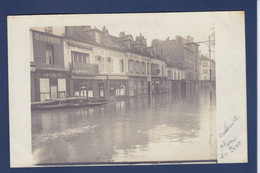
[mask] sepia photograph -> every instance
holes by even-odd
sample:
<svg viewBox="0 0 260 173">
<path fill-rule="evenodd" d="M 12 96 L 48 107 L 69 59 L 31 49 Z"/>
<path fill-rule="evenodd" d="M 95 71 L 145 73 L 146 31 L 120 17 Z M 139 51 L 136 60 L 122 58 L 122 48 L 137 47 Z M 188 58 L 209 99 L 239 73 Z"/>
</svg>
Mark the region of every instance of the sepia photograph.
<svg viewBox="0 0 260 173">
<path fill-rule="evenodd" d="M 245 151 L 246 142 L 240 139 L 241 135 L 232 133 L 232 129 L 237 128 L 246 115 L 231 114 L 227 120 L 217 122 L 217 108 L 221 111 L 226 109 L 219 109 L 217 88 L 223 89 L 218 77 L 219 70 L 223 72 L 224 68 L 218 69 L 218 61 L 223 66 L 223 57 L 218 58 L 222 50 L 217 47 L 221 40 L 218 36 L 217 22 L 206 15 L 214 13 L 147 13 L 145 14 L 106 14 L 78 15 L 87 20 L 80 23 L 68 22 L 56 24 L 38 24 L 28 26 L 26 32 L 29 62 L 28 79 L 26 84 L 29 103 L 27 107 L 30 121 L 26 123 L 29 127 L 30 159 L 33 166 L 64 165 L 111 165 L 152 164 L 219 163 L 219 159 L 226 159 L 241 148 Z M 237 18 L 242 13 L 230 17 Z M 243 162 L 248 162 L 243 155 Z M 245 104 L 240 108 L 246 110 Z M 242 134 L 246 136 L 246 130 Z"/>
</svg>

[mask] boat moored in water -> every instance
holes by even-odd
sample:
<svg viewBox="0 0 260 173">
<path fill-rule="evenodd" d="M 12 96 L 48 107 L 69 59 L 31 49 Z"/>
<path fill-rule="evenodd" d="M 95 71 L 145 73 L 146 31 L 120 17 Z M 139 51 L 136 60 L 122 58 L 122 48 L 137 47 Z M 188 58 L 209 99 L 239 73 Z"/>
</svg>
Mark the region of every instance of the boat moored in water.
<svg viewBox="0 0 260 173">
<path fill-rule="evenodd" d="M 56 109 L 73 108 L 88 107 L 97 106 L 101 106 L 106 104 L 112 101 L 112 100 L 107 99 L 103 98 L 94 98 L 76 97 L 72 97 L 68 98 L 58 99 L 52 100 L 48 100 L 41 102 L 33 102 L 31 105 L 31 109 L 34 110 L 51 110 Z"/>
</svg>

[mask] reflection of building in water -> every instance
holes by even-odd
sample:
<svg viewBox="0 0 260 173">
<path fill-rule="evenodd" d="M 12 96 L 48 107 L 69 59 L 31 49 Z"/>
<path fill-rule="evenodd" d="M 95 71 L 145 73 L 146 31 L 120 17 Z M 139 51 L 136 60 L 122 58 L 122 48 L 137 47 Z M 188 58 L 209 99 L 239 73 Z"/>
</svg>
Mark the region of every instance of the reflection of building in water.
<svg viewBox="0 0 260 173">
<path fill-rule="evenodd" d="M 150 91 L 154 94 L 170 93 L 181 88 L 184 90 L 190 90 L 196 86 L 198 78 L 197 69 L 198 49 L 197 44 L 185 44 L 188 43 L 193 43 L 193 38 L 182 39 L 176 36 L 176 41 L 172 42 L 167 40 L 156 44 L 153 42 L 152 47 L 148 47 L 146 40 L 142 34 L 141 34 L 134 39 L 132 35 L 128 35 L 122 32 L 117 36 L 110 35 L 105 27 L 101 30 L 87 26 L 67 26 L 65 27 L 53 27 L 31 28 L 31 102 L 75 96 L 82 96 L 88 98 L 101 98 L 129 96 L 139 96 L 148 95 Z M 173 44 L 175 46 L 176 56 L 170 49 Z"/>
<path fill-rule="evenodd" d="M 38 162 L 46 162 L 54 160 L 57 162 L 65 161 L 62 157 L 73 152 L 74 157 L 70 157 L 70 162 L 91 162 L 118 161 L 127 160 L 133 161 L 140 160 L 158 159 L 157 155 L 153 155 L 153 152 L 158 151 L 158 145 L 170 144 L 169 145 L 159 149 L 167 155 L 159 159 L 171 157 L 172 160 L 180 158 L 188 158 L 202 154 L 205 155 L 211 154 L 207 151 L 211 148 L 214 157 L 214 146 L 210 146 L 215 144 L 214 137 L 212 135 L 212 144 L 209 144 L 209 134 L 214 133 L 214 129 L 209 128 L 214 125 L 215 120 L 210 117 L 215 115 L 215 108 L 210 104 L 208 90 L 204 89 L 201 92 L 197 91 L 198 95 L 184 96 L 178 92 L 170 94 L 164 94 L 153 96 L 153 106 L 149 107 L 149 97 L 117 97 L 113 103 L 100 107 L 73 109 L 50 111 L 38 111 L 32 112 L 33 151 L 45 150 L 40 158 L 47 158 Z M 68 151 L 63 155 L 62 151 L 70 145 L 74 151 Z M 60 151 L 54 152 L 46 148 L 54 148 Z M 174 145 L 174 152 L 168 150 Z M 179 156 L 176 152 L 176 149 L 181 152 Z M 189 153 L 185 152 L 189 149 Z"/>
</svg>

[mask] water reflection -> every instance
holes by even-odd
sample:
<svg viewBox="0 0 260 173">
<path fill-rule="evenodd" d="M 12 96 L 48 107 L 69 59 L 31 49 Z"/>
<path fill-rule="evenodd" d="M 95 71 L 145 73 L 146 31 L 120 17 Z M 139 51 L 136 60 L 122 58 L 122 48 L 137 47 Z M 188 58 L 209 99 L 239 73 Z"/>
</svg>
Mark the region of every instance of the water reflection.
<svg viewBox="0 0 260 173">
<path fill-rule="evenodd" d="M 155 96 L 150 100 L 148 96 L 133 98 L 117 98 L 115 102 L 109 104 L 101 107 L 90 108 L 73 109 L 46 111 L 38 111 L 32 112 L 32 135 L 33 159 L 35 163 L 71 163 L 90 162 L 155 161 L 198 160 L 203 160 L 216 159 L 215 98 L 215 94 L 213 91 L 210 99 L 210 89 L 198 88 L 187 92 L 178 91 L 168 94 Z"/>
</svg>

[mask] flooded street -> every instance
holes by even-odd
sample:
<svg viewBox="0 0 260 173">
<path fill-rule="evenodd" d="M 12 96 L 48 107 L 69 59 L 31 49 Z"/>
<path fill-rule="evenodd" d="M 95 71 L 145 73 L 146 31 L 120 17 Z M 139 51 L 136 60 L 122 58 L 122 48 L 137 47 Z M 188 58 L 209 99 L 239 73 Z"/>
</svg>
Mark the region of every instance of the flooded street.
<svg viewBox="0 0 260 173">
<path fill-rule="evenodd" d="M 215 93 L 210 94 L 209 89 L 197 89 L 199 90 L 183 93 L 179 92 L 160 95 L 156 95 L 151 99 L 147 96 L 132 98 L 118 98 L 113 102 L 106 105 L 93 108 L 70 109 L 43 111 L 32 111 L 32 138 L 33 160 L 35 164 L 69 163 L 124 162 L 165 161 L 204 160 L 216 160 L 216 116 Z"/>
</svg>

